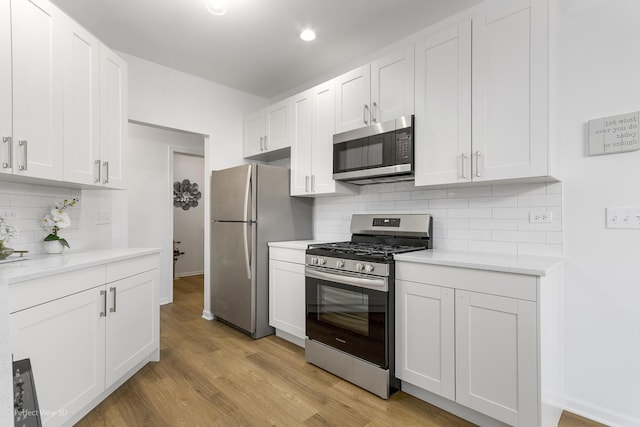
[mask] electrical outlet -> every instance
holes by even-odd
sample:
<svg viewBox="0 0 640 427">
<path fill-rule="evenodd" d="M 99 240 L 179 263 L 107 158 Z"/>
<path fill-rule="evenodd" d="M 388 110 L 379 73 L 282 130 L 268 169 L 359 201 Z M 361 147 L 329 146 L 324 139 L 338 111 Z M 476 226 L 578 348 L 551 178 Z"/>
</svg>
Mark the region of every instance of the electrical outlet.
<svg viewBox="0 0 640 427">
<path fill-rule="evenodd" d="M 97 212 L 96 213 L 96 225 L 100 225 L 109 224 L 111 223 L 111 216 L 110 212 L 103 211 L 99 211 Z"/>
<path fill-rule="evenodd" d="M 640 208 L 637 207 L 633 208 L 612 208 L 606 208 L 606 228 L 627 229 L 640 229 Z"/>
<path fill-rule="evenodd" d="M 546 212 L 530 212 L 529 217 L 530 223 L 552 223 L 552 212 L 548 212 L 544 211 Z"/>
<path fill-rule="evenodd" d="M 15 210 L 7 209 L 0 209 L 0 216 L 3 216 L 7 218 L 13 218 L 16 216 L 16 212 Z"/>
</svg>

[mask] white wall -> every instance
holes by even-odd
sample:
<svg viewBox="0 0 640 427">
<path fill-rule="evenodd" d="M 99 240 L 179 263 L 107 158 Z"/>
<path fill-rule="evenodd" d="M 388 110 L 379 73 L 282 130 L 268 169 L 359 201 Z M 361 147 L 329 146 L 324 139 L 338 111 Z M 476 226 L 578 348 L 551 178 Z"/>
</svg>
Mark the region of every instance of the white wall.
<svg viewBox="0 0 640 427">
<path fill-rule="evenodd" d="M 172 301 L 173 254 L 172 235 L 173 224 L 172 215 L 172 178 L 170 171 L 171 147 L 193 151 L 204 151 L 204 136 L 130 123 L 128 127 L 130 164 L 136 166 L 130 168 L 127 196 L 128 208 L 129 247 L 161 247 L 160 277 L 160 302 L 165 303 Z"/>
<path fill-rule="evenodd" d="M 175 276 L 179 277 L 200 274 L 204 273 L 204 213 L 205 209 L 204 200 L 200 199 L 198 205 L 185 210 L 180 207 L 173 207 L 173 239 L 180 242 L 179 248 L 184 254 L 178 257 L 175 269 Z M 173 160 L 173 182 L 189 179 L 191 183 L 197 183 L 201 192 L 204 190 L 204 157 L 174 153 Z"/>
<path fill-rule="evenodd" d="M 566 263 L 564 300 L 564 393 L 567 408 L 608 424 L 640 427 L 640 276 L 638 266 L 640 258 L 640 230 L 613 230 L 605 228 L 605 208 L 614 206 L 640 206 L 640 151 L 589 158 L 585 153 L 586 140 L 585 125 L 589 119 L 640 110 L 640 56 L 637 51 L 640 40 L 640 2 L 636 0 L 561 0 L 560 5 L 559 88 L 559 141 L 563 146 L 564 194 L 564 224 Z"/>
<path fill-rule="evenodd" d="M 128 64 L 129 78 L 129 120 L 202 134 L 209 137 L 205 141 L 205 164 L 208 171 L 215 170 L 244 163 L 242 155 L 243 116 L 266 106 L 267 100 L 135 57 L 119 53 Z M 205 260 L 209 259 L 209 211 L 205 209 Z M 210 301 L 208 285 L 205 288 L 203 316 L 210 318 Z M 209 207 L 209 180 L 206 179 L 204 189 L 204 205 Z M 209 263 L 205 262 L 205 283 L 209 283 Z M 130 163 L 131 168 L 136 167 Z"/>
</svg>

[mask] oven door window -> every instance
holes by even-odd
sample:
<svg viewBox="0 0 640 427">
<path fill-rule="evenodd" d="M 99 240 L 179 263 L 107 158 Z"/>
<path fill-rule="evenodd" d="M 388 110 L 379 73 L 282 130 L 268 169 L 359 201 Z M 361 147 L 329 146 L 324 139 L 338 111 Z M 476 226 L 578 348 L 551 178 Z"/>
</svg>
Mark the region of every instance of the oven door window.
<svg viewBox="0 0 640 427">
<path fill-rule="evenodd" d="M 387 351 L 388 347 L 388 293 L 307 277 L 306 282 L 306 313 L 307 317 L 306 330 L 308 337 L 375 364 L 384 368 L 388 367 Z"/>
</svg>

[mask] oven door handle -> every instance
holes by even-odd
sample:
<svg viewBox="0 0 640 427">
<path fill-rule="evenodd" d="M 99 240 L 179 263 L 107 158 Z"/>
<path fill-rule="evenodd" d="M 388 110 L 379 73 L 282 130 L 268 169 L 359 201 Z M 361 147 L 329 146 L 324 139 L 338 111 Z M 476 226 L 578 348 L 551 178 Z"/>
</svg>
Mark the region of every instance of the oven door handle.
<svg viewBox="0 0 640 427">
<path fill-rule="evenodd" d="M 388 292 L 388 279 L 384 277 L 376 277 L 366 276 L 345 272 L 334 273 L 324 270 L 320 270 L 306 265 L 305 270 L 305 276 L 307 277 L 319 279 L 357 287 L 370 289 L 384 292 Z"/>
</svg>

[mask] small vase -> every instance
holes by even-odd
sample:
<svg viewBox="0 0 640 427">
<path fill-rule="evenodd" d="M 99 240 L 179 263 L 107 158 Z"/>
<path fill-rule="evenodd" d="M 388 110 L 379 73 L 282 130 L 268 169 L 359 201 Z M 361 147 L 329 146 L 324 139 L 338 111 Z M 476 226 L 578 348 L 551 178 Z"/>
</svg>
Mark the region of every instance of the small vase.
<svg viewBox="0 0 640 427">
<path fill-rule="evenodd" d="M 43 247 L 44 253 L 51 254 L 59 254 L 63 252 L 64 248 L 63 244 L 58 240 L 51 240 L 49 241 L 44 241 L 43 243 Z"/>
<path fill-rule="evenodd" d="M 13 248 L 5 247 L 4 245 L 4 241 L 0 239 L 0 260 L 2 260 L 14 253 L 14 249 Z"/>
</svg>

